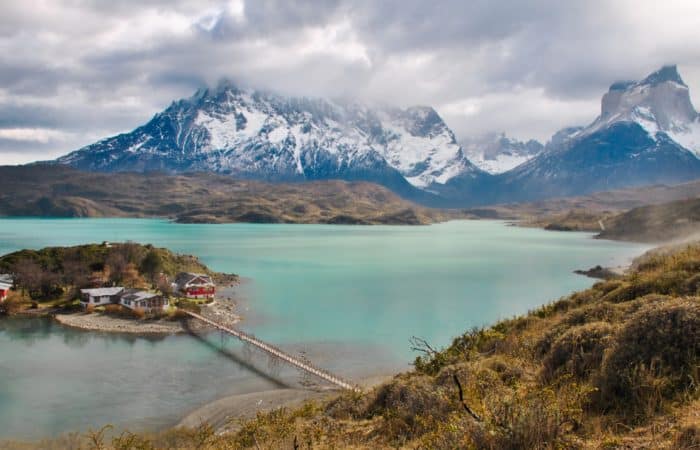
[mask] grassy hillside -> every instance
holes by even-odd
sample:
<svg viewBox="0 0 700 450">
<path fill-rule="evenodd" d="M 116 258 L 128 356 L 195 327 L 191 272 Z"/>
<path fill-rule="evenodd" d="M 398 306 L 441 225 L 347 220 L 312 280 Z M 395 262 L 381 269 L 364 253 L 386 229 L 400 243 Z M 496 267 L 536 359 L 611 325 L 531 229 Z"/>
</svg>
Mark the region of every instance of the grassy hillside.
<svg viewBox="0 0 700 450">
<path fill-rule="evenodd" d="M 606 227 L 611 219 L 624 212 L 647 205 L 657 205 L 682 200 L 700 198 L 700 180 L 672 186 L 659 185 L 602 192 L 579 197 L 559 198 L 527 203 L 498 205 L 464 210 L 467 215 L 478 217 L 511 220 L 520 220 L 522 225 L 546 228 L 554 230 L 590 231 L 595 232 L 601 231 L 599 221 L 603 221 Z"/>
<path fill-rule="evenodd" d="M 0 167 L 0 215 L 13 216 L 104 217 L 167 217 L 182 222 L 334 223 L 371 224 L 425 224 L 446 219 L 454 215 L 446 212 L 425 208 L 400 198 L 385 188 L 371 183 L 334 181 L 273 184 L 202 173 L 183 175 L 120 173 L 87 173 L 60 166 L 35 165 L 16 167 Z"/>
<path fill-rule="evenodd" d="M 112 440 L 95 433 L 90 437 L 108 448 L 201 448 L 205 449 L 352 448 L 437 448 L 522 449 L 528 448 L 691 449 L 700 445 L 700 244 L 659 252 L 653 252 L 635 262 L 635 271 L 622 278 L 603 282 L 542 307 L 524 316 L 506 320 L 487 328 L 471 330 L 456 338 L 448 348 L 437 350 L 418 340 L 414 343 L 424 353 L 415 360 L 415 368 L 364 394 L 345 393 L 329 401 L 259 414 L 232 433 L 219 435 L 206 425 L 193 430 L 180 429 L 152 435 L 123 434 Z"/>
<path fill-rule="evenodd" d="M 601 282 L 588 289 L 545 306 L 525 316 L 500 322 L 489 328 L 472 330 L 455 339 L 451 347 L 437 351 L 424 344 L 424 355 L 416 359 L 414 371 L 395 377 L 392 381 L 365 395 L 346 394 L 328 403 L 294 411 L 285 411 L 262 415 L 235 434 L 220 441 L 245 447 L 278 448 L 290 445 L 294 437 L 318 447 L 488 448 L 493 449 L 549 448 L 696 448 L 700 443 L 700 296 L 700 244 L 666 253 L 653 253 L 636 262 L 636 271 L 618 280 Z M 221 445 L 213 437 L 212 446 Z"/>
<path fill-rule="evenodd" d="M 694 235 L 700 235 L 700 197 L 657 205 L 653 205 L 636 208 L 614 217 L 606 222 L 606 230 L 600 233 L 600 238 L 649 242 L 660 242 L 683 238 Z"/>
</svg>

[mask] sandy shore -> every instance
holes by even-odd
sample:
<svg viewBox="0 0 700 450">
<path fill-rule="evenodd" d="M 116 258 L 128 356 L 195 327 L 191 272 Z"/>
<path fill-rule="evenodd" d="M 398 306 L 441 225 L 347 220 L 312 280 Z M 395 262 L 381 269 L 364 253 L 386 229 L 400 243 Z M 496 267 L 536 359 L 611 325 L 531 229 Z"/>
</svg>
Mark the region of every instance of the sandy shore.
<svg viewBox="0 0 700 450">
<path fill-rule="evenodd" d="M 270 411 L 282 407 L 288 407 L 292 408 L 300 405 L 309 400 L 323 400 L 337 395 L 342 391 L 335 389 L 316 390 L 296 389 L 279 389 L 229 396 L 207 404 L 193 411 L 183 418 L 175 427 L 195 428 L 203 423 L 211 424 L 218 433 L 234 431 L 239 427 L 242 420 L 249 419 L 255 416 L 259 412 Z M 359 384 L 364 389 L 370 389 L 392 378 L 393 375 L 378 375 L 361 380 Z"/>
</svg>

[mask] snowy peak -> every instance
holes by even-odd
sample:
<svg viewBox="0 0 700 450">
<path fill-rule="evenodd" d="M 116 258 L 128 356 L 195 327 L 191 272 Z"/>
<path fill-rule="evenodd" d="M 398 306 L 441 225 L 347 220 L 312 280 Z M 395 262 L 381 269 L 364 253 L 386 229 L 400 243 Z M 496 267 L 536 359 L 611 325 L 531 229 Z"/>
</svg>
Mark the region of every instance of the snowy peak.
<svg viewBox="0 0 700 450">
<path fill-rule="evenodd" d="M 601 104 L 601 115 L 591 127 L 593 131 L 616 122 L 628 121 L 637 122 L 653 135 L 658 131 L 671 132 L 679 132 L 686 131 L 687 126 L 695 121 L 698 115 L 691 102 L 688 88 L 681 78 L 675 66 L 665 66 L 639 82 L 615 82 L 603 97 Z"/>
<path fill-rule="evenodd" d="M 503 133 L 498 133 L 494 134 L 487 134 L 480 137 L 462 141 L 462 145 L 465 153 L 469 160 L 481 169 L 489 173 L 494 174 L 502 173 L 510 170 L 518 166 L 531 159 L 543 150 L 543 145 L 539 142 L 535 140 L 531 140 L 524 142 L 508 137 Z"/>
<path fill-rule="evenodd" d="M 677 65 L 668 65 L 664 66 L 655 72 L 651 74 L 641 81 L 641 84 L 646 84 L 652 86 L 662 83 L 667 82 L 673 82 L 683 86 L 688 87 L 687 86 L 682 79 L 677 69 Z"/>
<path fill-rule="evenodd" d="M 443 183 L 464 172 L 477 173 L 481 172 L 466 159 L 452 132 L 432 107 L 416 106 L 404 109 L 366 105 L 355 101 L 283 96 L 271 92 L 243 89 L 228 81 L 220 83 L 216 88 L 198 90 L 191 98 L 174 102 L 150 121 L 132 132 L 106 139 L 60 158 L 58 162 L 89 170 L 120 171 L 131 170 L 210 171 L 254 178 L 279 180 L 335 178 L 362 179 L 378 182 L 391 178 L 391 185 L 402 182 L 421 188 Z"/>
</svg>

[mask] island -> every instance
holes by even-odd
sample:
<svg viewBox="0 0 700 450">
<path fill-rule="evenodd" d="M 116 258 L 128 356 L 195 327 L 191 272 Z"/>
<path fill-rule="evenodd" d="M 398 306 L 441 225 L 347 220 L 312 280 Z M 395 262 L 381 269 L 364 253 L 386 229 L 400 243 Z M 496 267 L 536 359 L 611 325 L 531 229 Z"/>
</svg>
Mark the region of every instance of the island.
<svg viewBox="0 0 700 450">
<path fill-rule="evenodd" d="M 66 326 L 95 331 L 142 334 L 146 335 L 182 333 L 205 325 L 186 323 L 190 317 L 185 311 L 191 311 L 206 317 L 216 317 L 217 322 L 229 326 L 239 321 L 232 290 L 239 281 L 238 275 L 213 272 L 195 256 L 176 254 L 166 249 L 131 242 L 117 243 L 104 242 L 70 247 L 51 247 L 38 250 L 21 250 L 0 257 L 0 277 L 7 289 L 0 303 L 0 315 L 24 317 L 49 316 Z"/>
</svg>

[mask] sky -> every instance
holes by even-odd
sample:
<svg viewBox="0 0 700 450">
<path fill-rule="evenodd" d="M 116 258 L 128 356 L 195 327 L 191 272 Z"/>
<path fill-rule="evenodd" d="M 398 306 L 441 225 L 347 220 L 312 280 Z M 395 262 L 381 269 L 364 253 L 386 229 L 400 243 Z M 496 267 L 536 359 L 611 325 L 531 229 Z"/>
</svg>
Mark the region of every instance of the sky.
<svg viewBox="0 0 700 450">
<path fill-rule="evenodd" d="M 696 99 L 700 94 L 700 2 L 696 0 L 566 0 L 499 1 L 343 0 L 313 1 L 281 0 L 138 0 L 0 0 L 0 165 L 50 159 L 103 138 L 138 127 L 176 99 L 189 97 L 200 87 L 213 85 L 225 78 L 246 86 L 297 96 L 343 97 L 404 107 L 416 104 L 432 105 L 461 139 L 499 131 L 520 139 L 535 138 L 544 141 L 561 127 L 589 124 L 599 112 L 601 96 L 614 80 L 640 79 L 665 64 L 675 64 Z"/>
</svg>

